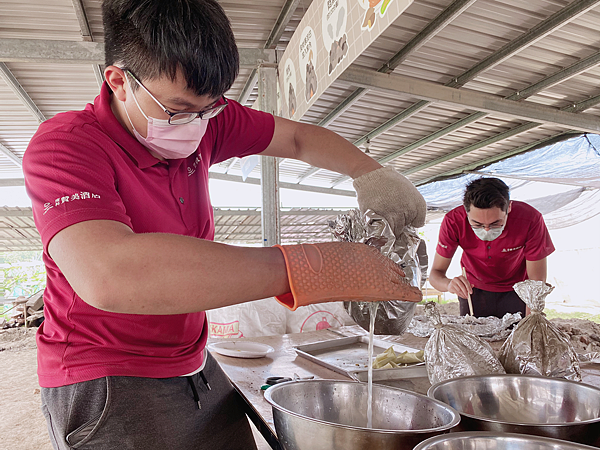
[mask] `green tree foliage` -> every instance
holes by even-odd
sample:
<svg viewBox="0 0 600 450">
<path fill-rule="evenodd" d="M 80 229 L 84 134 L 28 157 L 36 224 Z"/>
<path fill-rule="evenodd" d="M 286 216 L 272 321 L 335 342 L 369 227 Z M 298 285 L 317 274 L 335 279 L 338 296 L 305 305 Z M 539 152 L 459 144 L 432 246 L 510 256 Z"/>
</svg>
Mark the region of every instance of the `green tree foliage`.
<svg viewBox="0 0 600 450">
<path fill-rule="evenodd" d="M 22 295 L 27 297 L 44 288 L 46 283 L 46 275 L 45 268 L 41 260 L 41 252 L 6 252 L 0 254 L 0 294 L 4 297 L 10 297 Z"/>
</svg>

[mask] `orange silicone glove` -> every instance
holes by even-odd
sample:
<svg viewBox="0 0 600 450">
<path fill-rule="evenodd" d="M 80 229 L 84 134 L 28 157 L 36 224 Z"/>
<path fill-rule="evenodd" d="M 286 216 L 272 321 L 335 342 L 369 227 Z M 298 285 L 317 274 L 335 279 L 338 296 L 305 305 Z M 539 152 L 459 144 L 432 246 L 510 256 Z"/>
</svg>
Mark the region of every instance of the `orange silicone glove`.
<svg viewBox="0 0 600 450">
<path fill-rule="evenodd" d="M 284 255 L 291 293 L 276 297 L 279 302 L 293 311 L 300 306 L 316 303 L 335 301 L 376 301 L 399 300 L 417 302 L 422 300 L 422 293 L 419 289 L 408 284 L 400 267 L 373 247 L 360 243 L 338 242 L 284 246 L 277 245 Z"/>
</svg>

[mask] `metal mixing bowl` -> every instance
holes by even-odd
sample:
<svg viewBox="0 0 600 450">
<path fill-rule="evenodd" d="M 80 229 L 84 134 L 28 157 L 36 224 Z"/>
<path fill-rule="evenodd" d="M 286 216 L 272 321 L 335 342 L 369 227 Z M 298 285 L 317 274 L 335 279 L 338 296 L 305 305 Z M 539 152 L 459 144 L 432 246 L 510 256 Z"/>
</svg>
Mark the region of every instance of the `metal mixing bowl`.
<svg viewBox="0 0 600 450">
<path fill-rule="evenodd" d="M 459 414 L 447 405 L 422 395 L 405 390 L 378 385 L 373 385 L 372 422 L 374 428 L 367 428 L 367 384 L 348 381 L 322 380 L 308 380 L 278 384 L 265 391 L 265 399 L 272 405 L 275 426 L 279 440 L 285 450 L 347 450 L 362 449 L 393 450 L 412 449 L 418 443 L 432 436 L 449 431 L 460 422 Z"/>
<path fill-rule="evenodd" d="M 458 410 L 461 415 L 460 429 L 467 431 L 484 431 L 518 433 L 543 436 L 594 445 L 600 445 L 600 389 L 592 386 L 563 379 L 508 374 L 502 375 L 470 376 L 448 380 L 436 384 L 429 389 L 428 396 L 441 401 Z"/>
<path fill-rule="evenodd" d="M 452 433 L 427 439 L 416 446 L 413 450 L 598 450 L 594 447 L 545 437 L 508 433 L 470 432 L 462 432 L 458 433 Z"/>
</svg>

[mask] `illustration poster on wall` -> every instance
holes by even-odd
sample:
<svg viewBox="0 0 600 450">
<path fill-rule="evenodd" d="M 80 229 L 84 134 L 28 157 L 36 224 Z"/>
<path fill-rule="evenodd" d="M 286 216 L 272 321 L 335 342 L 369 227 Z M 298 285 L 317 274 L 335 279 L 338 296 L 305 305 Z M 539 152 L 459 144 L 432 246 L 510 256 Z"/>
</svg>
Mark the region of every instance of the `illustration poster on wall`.
<svg viewBox="0 0 600 450">
<path fill-rule="evenodd" d="M 393 0 L 359 0 L 362 6 L 365 10 L 364 18 L 361 27 L 364 31 L 366 29 L 370 30 L 374 26 L 377 16 L 384 17 L 389 5 Z"/>
<path fill-rule="evenodd" d="M 331 74 L 333 71 L 348 53 L 348 40 L 346 30 L 348 8 L 346 0 L 331 0 L 324 3 L 323 7 L 322 28 L 322 38 L 329 57 L 328 74 Z"/>
<path fill-rule="evenodd" d="M 308 103 L 316 93 L 318 85 L 317 74 L 315 68 L 317 64 L 317 47 L 315 34 L 312 27 L 306 26 L 302 32 L 299 45 L 299 59 L 300 71 L 305 90 L 305 99 Z"/>
<path fill-rule="evenodd" d="M 279 80 L 278 78 L 277 85 L 277 91 L 276 95 L 277 99 L 276 106 L 276 113 L 279 117 L 283 115 L 283 101 L 281 91 L 281 85 Z"/>
<path fill-rule="evenodd" d="M 284 78 L 283 76 L 284 81 L 283 88 L 288 109 L 287 112 L 289 118 L 293 117 L 296 111 L 297 107 L 296 86 L 296 71 L 295 66 L 291 58 L 288 58 L 285 63 L 284 70 Z"/>
<path fill-rule="evenodd" d="M 413 0 L 313 0 L 291 38 L 278 66 L 279 80 L 281 91 L 283 116 L 299 121 L 309 108 L 346 68 L 350 66 L 363 51 L 401 15 Z"/>
</svg>

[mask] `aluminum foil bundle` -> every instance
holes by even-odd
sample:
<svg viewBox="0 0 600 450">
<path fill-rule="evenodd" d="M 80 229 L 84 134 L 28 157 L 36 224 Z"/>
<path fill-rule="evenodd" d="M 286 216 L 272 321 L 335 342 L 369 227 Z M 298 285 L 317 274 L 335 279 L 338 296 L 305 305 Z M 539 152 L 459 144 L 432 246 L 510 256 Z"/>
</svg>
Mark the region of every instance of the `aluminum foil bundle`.
<svg viewBox="0 0 600 450">
<path fill-rule="evenodd" d="M 514 329 L 501 348 L 499 358 L 508 373 L 564 378 L 575 381 L 581 381 L 581 373 L 578 356 L 570 342 L 569 337 L 548 320 L 543 312 L 546 297 L 555 287 L 541 281 L 526 280 L 513 286 L 515 291 L 531 310 L 531 314 L 522 320 Z"/>
<path fill-rule="evenodd" d="M 424 348 L 427 371 L 429 380 L 433 384 L 450 379 L 472 375 L 504 374 L 505 370 L 495 355 L 493 350 L 489 344 L 479 337 L 465 330 L 461 326 L 443 324 L 439 313 L 434 302 L 428 302 L 425 307 L 425 313 L 433 324 L 435 329 Z"/>
<path fill-rule="evenodd" d="M 422 288 L 426 279 L 428 261 L 425 243 L 419 237 L 414 227 L 406 226 L 400 236 L 396 237 L 387 221 L 381 216 L 368 209 L 363 215 L 357 210 L 352 210 L 345 214 L 339 215 L 335 221 L 330 221 L 329 225 L 334 238 L 339 241 L 364 243 L 377 248 L 401 267 L 405 273 L 406 280 L 413 286 Z M 404 333 L 413 318 L 416 306 L 415 302 L 395 301 L 386 301 L 379 304 L 376 315 L 374 334 L 379 335 L 400 335 Z M 364 329 L 369 331 L 370 319 L 369 302 L 344 302 L 344 306 L 354 321 Z"/>
<path fill-rule="evenodd" d="M 512 314 L 507 312 L 501 319 L 494 316 L 484 317 L 463 316 L 449 315 L 441 315 L 442 322 L 445 324 L 459 325 L 464 329 L 488 341 L 496 341 L 505 340 L 511 332 L 511 327 L 522 319 L 520 312 Z M 435 330 L 434 325 L 428 317 L 419 315 L 413 318 L 407 330 L 410 333 L 418 337 L 429 337 Z"/>
</svg>

